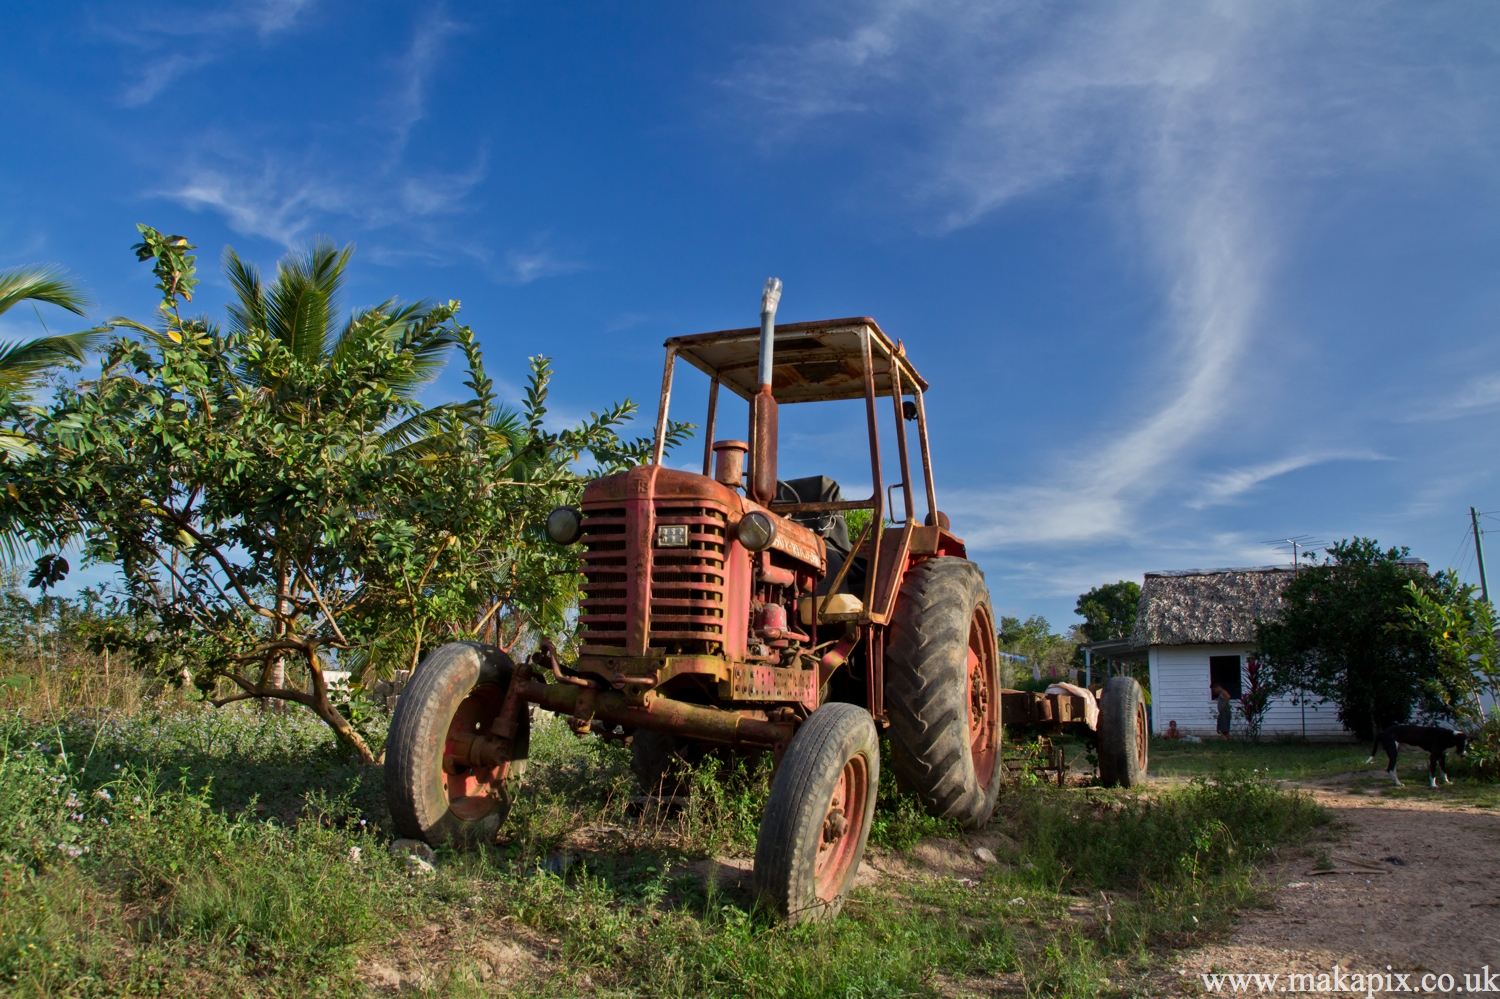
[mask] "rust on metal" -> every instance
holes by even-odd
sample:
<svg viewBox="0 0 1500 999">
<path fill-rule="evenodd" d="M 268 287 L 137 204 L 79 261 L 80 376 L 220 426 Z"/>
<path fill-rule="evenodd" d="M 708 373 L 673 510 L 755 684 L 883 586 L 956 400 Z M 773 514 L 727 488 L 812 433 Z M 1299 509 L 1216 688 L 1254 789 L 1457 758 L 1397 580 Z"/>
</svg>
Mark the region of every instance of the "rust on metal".
<svg viewBox="0 0 1500 999">
<path fill-rule="evenodd" d="M 935 493 L 934 478 L 930 456 L 928 434 L 923 393 L 921 389 L 914 388 L 913 393 L 917 409 L 918 437 L 928 509 L 928 515 L 935 526 L 938 522 L 938 508 Z"/>
<path fill-rule="evenodd" d="M 909 522 L 900 526 L 888 528 L 882 532 L 880 539 L 877 579 L 872 599 L 867 603 L 866 611 L 871 620 L 879 624 L 884 624 L 890 621 L 901 584 L 908 568 L 910 547 L 915 525 Z M 872 564 L 878 564 L 872 559 Z"/>
<path fill-rule="evenodd" d="M 582 688 L 532 681 L 523 685 L 521 693 L 527 701 L 556 713 L 577 718 L 586 713 L 588 718 L 632 728 L 637 727 L 720 743 L 771 748 L 790 740 L 795 724 L 765 720 L 763 712 L 740 711 L 696 705 L 653 694 L 640 701 L 629 699 L 622 692 L 586 690 Z"/>
<path fill-rule="evenodd" d="M 871 330 L 867 327 L 861 331 L 860 340 L 863 364 L 866 410 L 871 460 L 872 482 L 872 496 L 875 505 L 871 509 L 871 522 L 879 530 L 884 518 L 881 460 L 876 405 L 876 385 L 871 352 Z M 863 595 L 863 601 L 867 609 L 872 606 L 879 564 L 880 545 L 872 545 L 866 570 L 866 591 Z"/>
<path fill-rule="evenodd" d="M 707 476 L 712 474 L 711 464 L 716 446 L 714 439 L 719 389 L 719 379 L 715 376 L 711 381 L 709 393 L 708 406 L 704 432 L 704 450 L 702 475 Z"/>
<path fill-rule="evenodd" d="M 721 682 L 719 688 L 721 696 L 730 701 L 764 701 L 801 703 L 810 709 L 817 707 L 818 671 L 795 668 L 786 668 L 760 664 L 736 664 L 731 668 L 729 682 Z"/>
<path fill-rule="evenodd" d="M 864 397 L 864 392 L 862 333 L 869 332 L 883 356 L 898 356 L 904 383 L 925 390 L 929 387 L 908 361 L 896 353 L 893 342 L 869 316 L 848 318 L 776 325 L 773 387 L 779 405 Z M 669 338 L 665 345 L 710 377 L 719 376 L 724 386 L 749 402 L 759 388 L 758 373 L 759 327 L 751 327 Z M 890 390 L 888 372 L 877 374 L 877 386 L 882 395 Z"/>
<path fill-rule="evenodd" d="M 672 383 L 676 354 L 675 349 L 669 347 L 667 351 L 654 438 L 651 464 L 660 466 L 663 455 Z"/>
<path fill-rule="evenodd" d="M 914 515 L 914 504 L 905 425 L 900 365 L 894 352 L 889 358 L 889 372 L 891 383 L 891 395 L 894 403 L 896 436 L 901 474 L 901 485 L 903 492 L 905 522 L 910 523 Z"/>
</svg>

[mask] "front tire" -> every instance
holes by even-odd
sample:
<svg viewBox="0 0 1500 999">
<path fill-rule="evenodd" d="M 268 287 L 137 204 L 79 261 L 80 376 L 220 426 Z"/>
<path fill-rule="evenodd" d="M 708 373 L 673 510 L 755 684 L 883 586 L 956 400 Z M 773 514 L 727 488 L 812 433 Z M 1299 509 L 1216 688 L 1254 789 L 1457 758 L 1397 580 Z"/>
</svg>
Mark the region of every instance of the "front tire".
<svg viewBox="0 0 1500 999">
<path fill-rule="evenodd" d="M 879 778 L 878 736 L 870 713 L 856 705 L 834 702 L 816 709 L 796 732 L 777 771 L 758 834 L 753 879 L 756 896 L 792 923 L 828 918 L 838 913 L 859 869 L 871 827 Z"/>
<path fill-rule="evenodd" d="M 1133 787 L 1142 784 L 1146 779 L 1149 751 L 1149 733 L 1143 692 L 1138 682 L 1132 677 L 1119 676 L 1108 679 L 1102 691 L 1098 728 L 1098 755 L 1100 783 L 1107 787 Z"/>
<path fill-rule="evenodd" d="M 523 772 L 529 744 L 529 710 L 521 710 L 509 772 L 502 779 L 498 769 L 456 766 L 444 751 L 451 736 L 460 732 L 486 732 L 500 712 L 515 665 L 500 648 L 472 642 L 456 642 L 437 648 L 424 659 L 398 700 L 387 738 L 385 770 L 386 792 L 395 830 L 400 836 L 422 840 L 434 846 L 448 842 L 464 847 L 492 843 L 510 807 L 514 782 Z"/>
<path fill-rule="evenodd" d="M 933 817 L 957 819 L 968 828 L 981 828 L 993 813 L 1004 773 L 999 765 L 1001 700 L 993 611 L 981 571 L 971 561 L 942 556 L 919 563 L 909 571 L 901 587 L 886 650 L 886 709 L 890 722 L 891 761 L 900 786 L 914 793 Z"/>
</svg>

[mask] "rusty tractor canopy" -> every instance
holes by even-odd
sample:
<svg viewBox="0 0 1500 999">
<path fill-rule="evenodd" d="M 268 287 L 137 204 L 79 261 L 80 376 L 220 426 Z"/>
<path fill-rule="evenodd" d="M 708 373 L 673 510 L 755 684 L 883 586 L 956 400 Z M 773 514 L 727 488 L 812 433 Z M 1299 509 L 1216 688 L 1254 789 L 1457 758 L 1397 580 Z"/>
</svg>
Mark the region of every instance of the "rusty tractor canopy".
<svg viewBox="0 0 1500 999">
<path fill-rule="evenodd" d="M 913 388 L 925 392 L 929 386 L 871 317 L 855 317 L 775 326 L 773 388 L 776 401 L 780 404 L 865 398 L 861 336 L 868 329 L 877 395 L 891 394 L 890 358 L 900 359 L 903 394 L 910 394 Z M 753 327 L 669 338 L 665 346 L 746 400 L 753 399 L 757 386 L 760 329 Z"/>
</svg>

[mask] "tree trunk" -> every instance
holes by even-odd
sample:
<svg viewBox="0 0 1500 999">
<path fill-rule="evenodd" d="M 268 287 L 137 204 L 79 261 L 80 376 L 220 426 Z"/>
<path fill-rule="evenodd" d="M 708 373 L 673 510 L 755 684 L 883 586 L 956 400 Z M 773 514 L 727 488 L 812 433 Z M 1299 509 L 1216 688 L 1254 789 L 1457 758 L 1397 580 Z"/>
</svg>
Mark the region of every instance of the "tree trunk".
<svg viewBox="0 0 1500 999">
<path fill-rule="evenodd" d="M 369 746 L 343 715 L 332 705 L 321 663 L 315 650 L 310 650 L 307 655 L 308 666 L 312 680 L 311 707 L 331 728 L 338 739 L 355 752 L 365 765 L 374 765 L 377 761 Z"/>
</svg>

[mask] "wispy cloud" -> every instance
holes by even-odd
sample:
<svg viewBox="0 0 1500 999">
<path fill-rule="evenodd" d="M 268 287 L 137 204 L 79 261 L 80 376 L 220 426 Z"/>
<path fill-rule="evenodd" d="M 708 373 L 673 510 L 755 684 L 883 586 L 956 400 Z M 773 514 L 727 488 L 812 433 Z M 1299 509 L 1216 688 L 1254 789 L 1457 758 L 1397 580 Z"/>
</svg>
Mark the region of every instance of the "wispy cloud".
<svg viewBox="0 0 1500 999">
<path fill-rule="evenodd" d="M 130 25 L 107 22 L 98 27 L 131 51 L 135 79 L 120 92 L 119 101 L 125 107 L 139 107 L 153 101 L 177 79 L 215 61 L 242 44 L 247 31 L 263 42 L 292 29 L 301 15 L 312 7 L 316 0 L 241 0 L 205 10 L 201 7 L 158 10 L 142 20 L 134 8 Z"/>
<path fill-rule="evenodd" d="M 1139 538 L 1144 510 L 1159 525 L 1165 509 L 1224 501 L 1289 468 L 1261 467 L 1223 476 L 1204 494 L 1195 462 L 1223 434 L 1244 380 L 1273 358 L 1255 351 L 1281 253 L 1295 224 L 1299 185 L 1307 176 L 1394 167 L 1473 143 L 1475 115 L 1490 114 L 1483 84 L 1494 71 L 1428 57 L 1419 47 L 1441 28 L 1417 15 L 1402 26 L 1384 15 L 1259 1 L 1190 6 L 1167 2 L 1078 7 L 955 0 L 889 0 L 863 6 L 840 31 L 814 41 L 752 52 L 723 82 L 752 106 L 765 134 L 849 120 L 899 136 L 873 181 L 898 193 L 919 225 L 939 232 L 961 228 L 1023 200 L 1078 182 L 1103 190 L 1117 211 L 1122 243 L 1158 281 L 1165 306 L 1161 328 L 1141 332 L 1135 376 L 1157 403 L 1120 432 L 1101 428 L 1091 442 L 1055 457 L 1027 483 L 949 494 L 942 499 L 977 549 Z M 1449 88 L 1413 87 L 1407 77 L 1429 71 L 1428 61 L 1463 81 Z"/>
<path fill-rule="evenodd" d="M 1230 502 L 1265 482 L 1294 471 L 1336 461 L 1382 461 L 1391 459 L 1372 451 L 1358 450 L 1354 451 L 1329 451 L 1296 455 L 1270 462 L 1240 468 L 1210 476 L 1197 496 L 1187 501 L 1187 506 L 1193 509 L 1202 509 Z"/>
<path fill-rule="evenodd" d="M 1450 396 L 1424 408 L 1419 409 L 1409 418 L 1414 422 L 1454 419 L 1493 410 L 1500 407 L 1500 372 L 1491 372 L 1471 378 L 1465 382 Z"/>
<path fill-rule="evenodd" d="M 505 255 L 505 266 L 510 278 L 513 283 L 525 285 L 542 278 L 577 272 L 584 268 L 582 263 L 559 256 L 551 249 L 543 247 L 527 251 L 513 251 Z"/>
<path fill-rule="evenodd" d="M 448 18 L 443 8 L 438 6 L 420 20 L 413 34 L 411 44 L 398 63 L 399 83 L 392 97 L 389 124 L 395 134 L 397 150 L 404 149 L 409 141 L 411 129 L 426 116 L 426 103 L 429 78 L 441 59 L 443 45 L 447 38 L 459 31 L 462 26 Z"/>
</svg>

